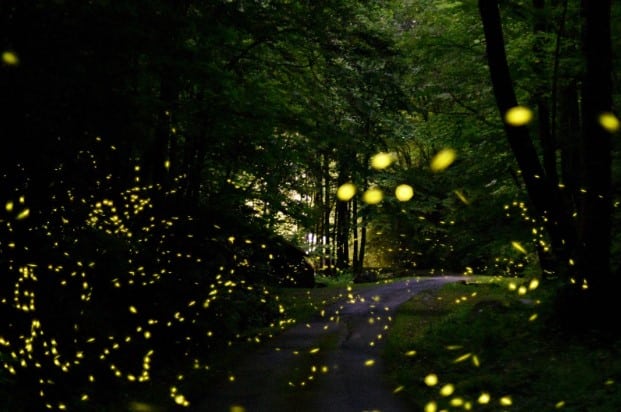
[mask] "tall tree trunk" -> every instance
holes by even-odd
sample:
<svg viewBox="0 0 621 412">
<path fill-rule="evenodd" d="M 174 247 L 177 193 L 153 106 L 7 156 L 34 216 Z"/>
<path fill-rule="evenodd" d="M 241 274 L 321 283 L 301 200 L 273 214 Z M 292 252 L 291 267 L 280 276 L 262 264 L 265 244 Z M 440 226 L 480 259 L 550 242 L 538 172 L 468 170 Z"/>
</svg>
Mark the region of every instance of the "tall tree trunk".
<svg viewBox="0 0 621 412">
<path fill-rule="evenodd" d="M 583 0 L 582 7 L 584 18 L 583 50 L 586 61 L 586 71 L 582 87 L 582 105 L 583 123 L 581 147 L 584 158 L 584 178 L 585 188 L 583 207 L 579 216 L 580 221 L 579 234 L 579 257 L 581 261 L 580 268 L 592 288 L 597 292 L 609 289 L 612 283 L 610 265 L 612 197 L 611 172 L 611 135 L 599 124 L 599 117 L 602 113 L 611 112 L 612 102 L 612 62 L 610 20 L 611 0 Z"/>
<path fill-rule="evenodd" d="M 362 272 L 362 268 L 360 264 L 359 255 L 359 246 L 360 239 L 359 235 L 358 212 L 358 199 L 356 195 L 352 200 L 351 211 L 351 218 L 353 226 L 353 246 L 352 267 L 354 275 L 360 274 Z"/>
<path fill-rule="evenodd" d="M 575 237 L 569 217 L 559 201 L 560 195 L 558 188 L 551 183 L 540 162 L 528 130 L 527 126 L 512 126 L 505 122 L 505 132 L 512 150 L 521 170 L 529 198 L 538 214 L 544 223 L 551 240 L 557 263 L 557 271 L 567 275 L 567 270 L 564 266 L 568 261 L 575 242 Z M 500 16 L 498 0 L 479 0 L 479 9 L 482 20 L 486 43 L 486 48 L 491 80 L 498 108 L 503 119 L 510 108 L 517 106 L 517 102 L 507 62 Z"/>
<path fill-rule="evenodd" d="M 331 247 L 332 241 L 330 226 L 331 204 L 330 191 L 330 160 L 327 152 L 323 154 L 322 174 L 323 182 L 323 191 L 324 195 L 323 202 L 323 232 L 321 237 L 323 245 L 324 265 L 326 268 L 328 273 L 332 273 L 332 251 Z"/>
<path fill-rule="evenodd" d="M 546 54 L 544 48 L 544 37 L 548 28 L 547 20 L 545 14 L 545 0 L 533 0 L 533 5 L 535 9 L 535 20 L 533 26 L 535 41 L 533 50 L 535 58 L 533 68 L 533 72 L 538 78 L 538 82 L 534 94 L 534 99 L 537 109 L 537 118 L 538 134 L 543 156 L 543 166 L 547 177 L 551 185 L 557 186 L 558 182 L 555 135 L 554 137 L 551 132 L 551 123 L 550 118 L 551 114 L 546 94 L 546 83 L 543 82 L 547 77 L 545 68 L 546 64 Z"/>
</svg>

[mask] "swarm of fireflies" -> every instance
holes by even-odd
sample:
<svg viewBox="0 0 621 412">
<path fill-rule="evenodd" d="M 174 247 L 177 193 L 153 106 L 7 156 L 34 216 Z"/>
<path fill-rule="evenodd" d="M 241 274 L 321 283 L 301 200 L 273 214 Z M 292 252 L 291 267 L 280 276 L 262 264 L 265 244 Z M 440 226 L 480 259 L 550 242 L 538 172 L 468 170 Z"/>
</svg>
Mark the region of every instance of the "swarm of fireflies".
<svg viewBox="0 0 621 412">
<path fill-rule="evenodd" d="M 518 127 L 519 126 L 523 126 L 531 122 L 533 117 L 533 112 L 529 108 L 522 106 L 516 106 L 509 109 L 505 114 L 504 118 L 506 123 L 512 126 Z"/>
<path fill-rule="evenodd" d="M 433 172 L 439 172 L 444 170 L 447 168 L 455 161 L 457 154 L 455 150 L 448 148 L 443 149 L 436 154 L 431 161 L 430 167 Z"/>
</svg>

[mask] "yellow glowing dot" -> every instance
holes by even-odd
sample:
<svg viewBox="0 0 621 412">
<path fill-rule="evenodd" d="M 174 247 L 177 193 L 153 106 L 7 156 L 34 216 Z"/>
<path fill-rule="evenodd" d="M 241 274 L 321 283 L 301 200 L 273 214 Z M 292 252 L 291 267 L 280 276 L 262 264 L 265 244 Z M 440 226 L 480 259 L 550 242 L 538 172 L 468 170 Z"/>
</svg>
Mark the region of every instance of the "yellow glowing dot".
<svg viewBox="0 0 621 412">
<path fill-rule="evenodd" d="M 518 242 L 516 241 L 512 241 L 511 243 L 513 248 L 522 253 L 527 254 L 527 252 L 525 248 Z"/>
<path fill-rule="evenodd" d="M 467 353 L 467 354 L 462 355 L 457 358 L 452 362 L 456 363 L 459 363 L 464 361 L 471 357 L 471 353 Z"/>
<path fill-rule="evenodd" d="M 230 412 L 245 412 L 246 410 L 243 406 L 239 405 L 232 405 L 230 408 Z"/>
<path fill-rule="evenodd" d="M 460 201 L 466 205 L 469 205 L 469 201 L 461 191 L 457 190 L 454 191 L 454 192 L 457 197 L 458 197 Z"/>
<path fill-rule="evenodd" d="M 412 198 L 414 193 L 413 189 L 410 185 L 404 184 L 400 184 L 402 185 L 397 186 L 395 190 L 395 195 L 398 200 L 403 202 L 408 201 Z"/>
<path fill-rule="evenodd" d="M 452 149 L 443 149 L 436 154 L 433 158 L 430 164 L 430 167 L 433 172 L 439 172 L 444 170 L 452 164 L 456 158 L 456 151 Z"/>
<path fill-rule="evenodd" d="M 425 405 L 424 412 L 436 412 L 437 410 L 437 403 L 433 401 L 430 401 Z"/>
<path fill-rule="evenodd" d="M 539 285 L 539 280 L 537 279 L 532 279 L 529 284 L 529 289 L 532 290 L 536 289 Z"/>
<path fill-rule="evenodd" d="M 388 167 L 392 164 L 394 160 L 394 155 L 391 153 L 381 152 L 374 155 L 371 159 L 371 166 L 375 169 L 379 170 L 384 169 Z"/>
<path fill-rule="evenodd" d="M 477 356 L 475 354 L 472 358 L 472 362 L 475 367 L 479 367 L 480 366 L 480 362 Z"/>
<path fill-rule="evenodd" d="M 366 190 L 363 195 L 363 201 L 368 204 L 377 204 L 381 202 L 383 198 L 383 192 L 378 188 L 371 188 L 367 190 Z"/>
<path fill-rule="evenodd" d="M 522 106 L 516 106 L 509 109 L 505 114 L 505 119 L 506 123 L 512 126 L 523 126 L 527 124 L 532 120 L 533 116 L 533 112 L 529 108 Z"/>
<path fill-rule="evenodd" d="M 134 314 L 137 314 L 137 310 L 134 306 L 130 306 L 129 309 L 130 312 Z"/>
<path fill-rule="evenodd" d="M 416 355 L 416 350 L 411 350 L 407 352 L 406 351 L 405 356 L 406 356 L 410 357 Z"/>
<path fill-rule="evenodd" d="M 443 396 L 449 396 L 453 394 L 454 392 L 454 385 L 450 384 L 446 384 L 440 389 L 439 393 Z"/>
<path fill-rule="evenodd" d="M 174 396 L 174 401 L 179 405 L 185 406 L 189 405 L 189 404 L 185 398 L 184 395 L 180 394 L 178 394 Z"/>
<path fill-rule="evenodd" d="M 500 404 L 504 406 L 508 406 L 512 405 L 512 400 L 510 396 L 505 396 L 500 399 Z"/>
<path fill-rule="evenodd" d="M 19 64 L 19 59 L 17 55 L 13 52 L 9 51 L 6 51 L 2 53 L 2 60 L 4 64 L 9 65 L 15 65 Z"/>
<path fill-rule="evenodd" d="M 525 295 L 527 292 L 527 288 L 523 285 L 518 288 L 518 294 L 521 295 Z"/>
<path fill-rule="evenodd" d="M 165 169 L 169 170 L 170 168 L 171 163 L 170 160 L 165 160 L 164 165 Z"/>
<path fill-rule="evenodd" d="M 425 384 L 429 386 L 434 386 L 438 383 L 438 379 L 437 375 L 433 374 L 428 374 L 424 379 Z"/>
<path fill-rule="evenodd" d="M 365 367 L 366 366 L 369 367 L 374 365 L 375 364 L 375 360 L 373 359 L 369 359 L 364 362 Z"/>
<path fill-rule="evenodd" d="M 309 353 L 311 354 L 315 354 L 319 352 L 320 350 L 320 348 L 314 348 L 310 350 Z"/>
<path fill-rule="evenodd" d="M 482 392 L 477 401 L 481 404 L 487 404 L 490 402 L 491 398 L 489 394 L 484 392 L 483 394 Z"/>
<path fill-rule="evenodd" d="M 464 405 L 464 400 L 461 398 L 454 398 L 450 400 L 450 405 L 455 407 L 459 407 Z"/>
<path fill-rule="evenodd" d="M 11 201 L 7 201 L 5 205 L 5 210 L 8 212 L 12 212 L 14 208 L 14 203 Z"/>
<path fill-rule="evenodd" d="M 354 196 L 356 192 L 356 188 L 354 184 L 350 183 L 345 183 L 338 188 L 337 193 L 337 198 L 342 201 L 349 201 Z"/>
<path fill-rule="evenodd" d="M 533 321 L 537 319 L 538 318 L 538 314 L 536 313 L 533 314 L 529 317 L 529 321 Z"/>
<path fill-rule="evenodd" d="M 560 401 L 555 404 L 555 408 L 558 409 L 563 408 L 565 405 L 565 401 Z"/>
<path fill-rule="evenodd" d="M 598 120 L 600 125 L 608 132 L 613 133 L 618 131 L 620 127 L 620 122 L 618 118 L 614 114 L 609 112 L 606 112 L 599 115 Z"/>
<path fill-rule="evenodd" d="M 16 217 L 17 220 L 21 220 L 26 218 L 30 215 L 30 211 L 29 209 L 25 209 L 19 213 Z"/>
<path fill-rule="evenodd" d="M 230 382 L 234 382 L 236 379 L 234 375 L 230 375 L 228 379 Z"/>
<path fill-rule="evenodd" d="M 393 390 L 393 394 L 396 394 L 402 391 L 403 391 L 404 387 L 403 385 L 397 387 Z"/>
</svg>

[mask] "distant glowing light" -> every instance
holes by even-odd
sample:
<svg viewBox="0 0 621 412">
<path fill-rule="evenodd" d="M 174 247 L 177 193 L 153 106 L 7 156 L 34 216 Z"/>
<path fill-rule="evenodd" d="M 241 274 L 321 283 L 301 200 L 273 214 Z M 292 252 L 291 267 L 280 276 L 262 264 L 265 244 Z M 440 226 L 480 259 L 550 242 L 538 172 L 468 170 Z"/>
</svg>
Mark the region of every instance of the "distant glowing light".
<svg viewBox="0 0 621 412">
<path fill-rule="evenodd" d="M 383 198 L 383 193 L 381 189 L 377 188 L 371 188 L 367 190 L 366 190 L 363 195 L 363 200 L 365 203 L 373 205 L 373 204 L 377 204 L 381 202 Z"/>
<path fill-rule="evenodd" d="M 397 186 L 395 190 L 395 195 L 398 200 L 403 202 L 408 201 L 413 197 L 414 193 L 413 189 L 410 185 L 404 184 L 400 184 L 402 185 Z"/>
<path fill-rule="evenodd" d="M 446 384 L 440 389 L 439 393 L 443 396 L 449 396 L 453 394 L 455 389 L 453 384 Z"/>
<path fill-rule="evenodd" d="M 599 124 L 607 131 L 610 133 L 614 133 L 620 130 L 620 122 L 618 118 L 612 113 L 608 112 L 604 112 L 599 115 L 598 120 Z"/>
<path fill-rule="evenodd" d="M 424 379 L 425 384 L 429 386 L 433 386 L 437 385 L 438 381 L 438 379 L 437 375 L 433 374 L 428 374 Z"/>
<path fill-rule="evenodd" d="M 29 209 L 25 209 L 19 213 L 16 217 L 17 220 L 21 220 L 26 218 L 30 215 L 30 211 Z"/>
<path fill-rule="evenodd" d="M 338 188 L 337 193 L 337 198 L 342 201 L 348 201 L 353 198 L 353 197 L 356 193 L 356 187 L 354 184 L 350 183 L 345 183 Z"/>
<path fill-rule="evenodd" d="M 17 55 L 13 52 L 9 51 L 6 51 L 2 53 L 2 59 L 3 63 L 10 66 L 14 66 L 19 64 L 19 59 Z"/>
<path fill-rule="evenodd" d="M 455 150 L 448 148 L 440 151 L 435 155 L 430 164 L 430 167 L 433 172 L 439 172 L 444 170 L 450 166 L 455 160 L 457 155 Z"/>
<path fill-rule="evenodd" d="M 505 114 L 505 122 L 512 126 L 523 126 L 531 122 L 533 117 L 533 112 L 529 108 L 522 106 L 516 106 L 509 109 Z"/>
<path fill-rule="evenodd" d="M 510 396 L 505 396 L 500 399 L 500 404 L 503 406 L 508 406 L 512 405 L 512 400 Z"/>
<path fill-rule="evenodd" d="M 512 241 L 511 243 L 513 248 L 520 252 L 524 254 L 527 254 L 527 250 L 518 242 L 516 241 Z"/>
<path fill-rule="evenodd" d="M 460 201 L 466 205 L 469 205 L 469 201 L 465 196 L 460 190 L 455 190 L 454 192 L 457 197 L 458 197 Z"/>
<path fill-rule="evenodd" d="M 379 170 L 385 169 L 391 165 L 394 161 L 394 155 L 391 153 L 381 152 L 374 155 L 371 159 L 371 165 L 374 169 Z"/>
<path fill-rule="evenodd" d="M 429 402 L 425 405 L 424 412 L 436 412 L 437 410 L 437 403 L 433 401 Z"/>
<path fill-rule="evenodd" d="M 450 404 L 452 406 L 456 407 L 460 407 L 464 405 L 464 400 L 461 398 L 458 397 L 456 398 L 451 399 Z"/>
<path fill-rule="evenodd" d="M 459 363 L 464 361 L 470 358 L 472 355 L 471 353 L 467 353 L 465 354 L 460 356 L 453 361 L 455 363 Z"/>
<path fill-rule="evenodd" d="M 491 396 L 487 393 L 484 392 L 483 394 L 482 392 L 477 401 L 481 404 L 487 404 L 490 402 L 491 398 Z"/>
</svg>

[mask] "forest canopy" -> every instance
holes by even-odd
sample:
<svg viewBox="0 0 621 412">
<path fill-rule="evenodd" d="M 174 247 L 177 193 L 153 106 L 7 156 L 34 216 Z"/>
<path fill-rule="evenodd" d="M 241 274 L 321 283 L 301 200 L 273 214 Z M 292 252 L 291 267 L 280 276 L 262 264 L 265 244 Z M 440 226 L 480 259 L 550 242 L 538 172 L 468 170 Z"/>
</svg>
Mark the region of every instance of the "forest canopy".
<svg viewBox="0 0 621 412">
<path fill-rule="evenodd" d="M 274 286 L 313 286 L 315 274 L 337 275 L 347 272 L 362 280 L 380 271 L 393 274 L 476 273 L 566 280 L 565 306 L 577 300 L 591 306 L 618 291 L 621 267 L 613 257 L 621 253 L 621 180 L 618 109 L 620 100 L 621 7 L 608 1 L 466 1 L 438 0 L 378 1 L 196 0 L 116 1 L 4 1 L 0 3 L 0 88 L 2 92 L 0 170 L 0 315 L 7 320 L 0 330 L 0 379 L 22 379 L 56 409 L 70 398 L 106 397 L 98 385 L 61 390 L 53 383 L 64 376 L 83 383 L 98 379 L 148 381 L 153 346 L 184 348 L 187 365 L 202 365 L 191 350 L 192 345 L 218 346 L 251 325 L 284 322 L 282 304 L 267 298 Z M 196 336 L 197 331 L 209 331 L 191 344 L 177 336 Z M 181 406 L 185 399 L 174 392 L 172 399 Z"/>
</svg>

